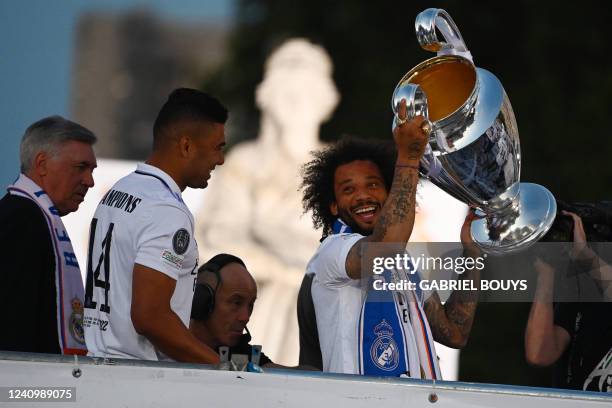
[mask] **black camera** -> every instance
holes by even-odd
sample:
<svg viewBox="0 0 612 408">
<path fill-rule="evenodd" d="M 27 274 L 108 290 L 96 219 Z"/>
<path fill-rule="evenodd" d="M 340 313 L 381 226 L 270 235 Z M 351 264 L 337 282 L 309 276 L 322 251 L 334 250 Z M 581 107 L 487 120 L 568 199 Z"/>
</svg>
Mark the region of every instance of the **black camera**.
<svg viewBox="0 0 612 408">
<path fill-rule="evenodd" d="M 545 236 L 540 240 L 543 242 L 569 242 L 573 241 L 573 231 L 574 225 L 572 218 L 562 214 L 562 210 L 569 211 L 574 213 L 581 217 L 588 242 L 608 242 L 612 241 L 612 201 L 566 203 L 557 199 L 557 214 L 554 222 L 552 226 Z"/>
</svg>

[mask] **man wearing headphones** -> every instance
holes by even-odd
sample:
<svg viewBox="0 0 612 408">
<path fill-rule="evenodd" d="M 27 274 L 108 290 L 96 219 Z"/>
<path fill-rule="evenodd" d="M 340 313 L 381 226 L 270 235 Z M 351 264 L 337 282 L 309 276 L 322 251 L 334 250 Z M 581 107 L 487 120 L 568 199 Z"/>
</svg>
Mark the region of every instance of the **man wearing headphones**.
<svg viewBox="0 0 612 408">
<path fill-rule="evenodd" d="M 240 258 L 227 254 L 218 254 L 199 268 L 193 300 L 191 313 L 190 330 L 194 336 L 217 352 L 219 347 L 226 346 L 230 347 L 230 359 L 232 353 L 251 355 L 250 335 L 246 326 L 252 313 L 257 294 L 257 287 L 255 281 Z M 262 367 L 278 367 L 268 357 L 261 353 L 259 364 Z"/>
</svg>

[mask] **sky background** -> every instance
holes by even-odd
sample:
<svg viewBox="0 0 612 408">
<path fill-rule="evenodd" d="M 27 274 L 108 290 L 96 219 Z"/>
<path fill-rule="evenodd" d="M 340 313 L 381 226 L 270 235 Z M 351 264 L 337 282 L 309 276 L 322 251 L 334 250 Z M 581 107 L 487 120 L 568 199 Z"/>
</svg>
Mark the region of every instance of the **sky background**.
<svg viewBox="0 0 612 408">
<path fill-rule="evenodd" d="M 4 195 L 4 188 L 18 176 L 19 161 L 18 156 L 19 141 L 28 125 L 43 117 L 56 114 L 70 118 L 69 105 L 71 67 L 73 55 L 74 34 L 79 15 L 92 11 L 120 12 L 137 7 L 147 7 L 163 18 L 189 22 L 223 21 L 230 22 L 234 3 L 230 0 L 152 0 L 148 1 L 126 0 L 0 0 L 0 88 L 3 97 L 0 106 L 1 140 L 0 159 L 0 196 Z"/>
</svg>

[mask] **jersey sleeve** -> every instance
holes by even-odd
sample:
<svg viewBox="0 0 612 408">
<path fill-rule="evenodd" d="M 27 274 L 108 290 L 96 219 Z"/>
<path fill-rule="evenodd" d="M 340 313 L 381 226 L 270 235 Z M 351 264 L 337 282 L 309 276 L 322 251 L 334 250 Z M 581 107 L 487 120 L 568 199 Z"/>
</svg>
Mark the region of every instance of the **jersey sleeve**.
<svg viewBox="0 0 612 408">
<path fill-rule="evenodd" d="M 192 224 L 190 217 L 181 209 L 171 205 L 159 205 L 153 207 L 142 216 L 143 227 L 138 235 L 135 263 L 157 270 L 172 278 L 177 280 L 185 262 L 185 255 L 191 242 Z"/>
<path fill-rule="evenodd" d="M 359 234 L 342 234 L 340 235 L 332 236 L 322 243 L 322 247 L 313 260 L 311 265 L 316 272 L 317 278 L 326 285 L 331 286 L 343 286 L 352 280 L 348 275 L 346 271 L 346 259 L 350 250 L 356 242 L 364 237 Z"/>
</svg>

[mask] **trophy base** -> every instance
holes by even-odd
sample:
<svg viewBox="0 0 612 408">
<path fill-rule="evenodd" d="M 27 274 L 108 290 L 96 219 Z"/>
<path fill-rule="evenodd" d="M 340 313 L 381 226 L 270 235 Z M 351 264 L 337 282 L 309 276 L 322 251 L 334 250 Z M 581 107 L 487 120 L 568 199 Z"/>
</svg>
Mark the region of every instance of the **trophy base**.
<svg viewBox="0 0 612 408">
<path fill-rule="evenodd" d="M 544 187 L 533 183 L 520 183 L 520 193 L 516 202 L 507 210 L 487 215 L 485 218 L 473 221 L 471 231 L 474 242 L 485 252 L 493 255 L 498 254 L 506 254 L 523 250 L 535 243 L 546 234 L 552 225 L 556 216 L 557 208 L 555 199 L 551 192 Z"/>
</svg>

